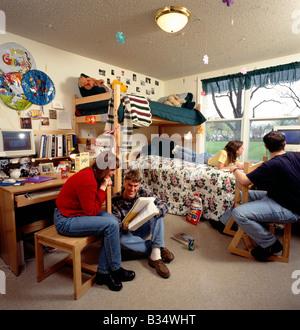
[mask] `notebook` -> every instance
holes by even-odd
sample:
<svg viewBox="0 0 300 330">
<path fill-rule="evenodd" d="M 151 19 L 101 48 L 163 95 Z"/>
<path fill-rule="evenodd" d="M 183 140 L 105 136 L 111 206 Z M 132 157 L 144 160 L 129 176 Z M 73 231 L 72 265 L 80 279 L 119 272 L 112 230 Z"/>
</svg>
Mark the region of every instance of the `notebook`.
<svg viewBox="0 0 300 330">
<path fill-rule="evenodd" d="M 33 183 L 39 183 L 51 180 L 56 179 L 56 177 L 40 176 L 36 176 L 34 177 L 30 177 L 25 180 L 26 182 Z"/>
</svg>

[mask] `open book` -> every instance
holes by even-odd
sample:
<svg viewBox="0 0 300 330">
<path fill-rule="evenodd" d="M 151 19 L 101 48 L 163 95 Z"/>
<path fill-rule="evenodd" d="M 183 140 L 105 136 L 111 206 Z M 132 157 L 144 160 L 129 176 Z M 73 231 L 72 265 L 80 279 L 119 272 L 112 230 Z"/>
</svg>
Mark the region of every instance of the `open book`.
<svg viewBox="0 0 300 330">
<path fill-rule="evenodd" d="M 125 218 L 124 217 L 123 223 L 129 223 L 128 228 L 128 229 L 133 231 L 137 229 L 145 223 L 156 215 L 160 213 L 158 209 L 154 203 L 155 199 L 155 197 L 139 197 Z"/>
</svg>

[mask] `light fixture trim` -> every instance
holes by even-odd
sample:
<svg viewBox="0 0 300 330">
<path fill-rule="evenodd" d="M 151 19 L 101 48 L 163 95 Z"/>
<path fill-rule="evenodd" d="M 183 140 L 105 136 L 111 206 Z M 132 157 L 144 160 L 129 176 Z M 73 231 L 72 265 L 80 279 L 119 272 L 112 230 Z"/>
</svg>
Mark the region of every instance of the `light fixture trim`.
<svg viewBox="0 0 300 330">
<path fill-rule="evenodd" d="M 185 27 L 188 22 L 191 15 L 191 13 L 187 8 L 179 6 L 167 6 L 165 7 L 160 9 L 155 13 L 154 17 L 155 21 L 160 28 L 169 33 L 174 33 L 179 31 L 183 28 Z M 173 15 L 171 14 L 183 15 L 185 18 L 185 22 L 183 22 L 181 26 L 172 30 L 170 30 L 167 28 L 161 25 L 160 18 L 161 18 L 166 15 Z"/>
</svg>

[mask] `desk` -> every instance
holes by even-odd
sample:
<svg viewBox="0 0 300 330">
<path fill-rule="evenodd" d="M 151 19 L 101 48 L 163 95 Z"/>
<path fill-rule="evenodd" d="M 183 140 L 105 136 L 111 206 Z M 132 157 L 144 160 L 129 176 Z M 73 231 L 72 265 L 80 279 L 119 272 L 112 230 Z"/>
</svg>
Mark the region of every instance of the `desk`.
<svg viewBox="0 0 300 330">
<path fill-rule="evenodd" d="M 40 191 L 47 189 L 63 186 L 67 179 L 61 179 L 61 174 L 52 174 L 51 177 L 56 176 L 56 179 L 41 183 L 27 183 L 22 186 L 0 186 L 0 256 L 11 268 L 15 275 L 19 275 L 17 231 L 16 218 L 17 208 L 26 207 L 34 204 L 41 203 L 56 199 L 58 194 L 31 199 L 27 198 L 23 195 L 29 192 Z M 39 230 L 45 227 L 53 217 L 53 213 L 51 214 L 45 214 L 45 219 L 32 224 L 31 230 L 34 231 Z M 20 215 L 18 221 L 22 223 Z"/>
</svg>

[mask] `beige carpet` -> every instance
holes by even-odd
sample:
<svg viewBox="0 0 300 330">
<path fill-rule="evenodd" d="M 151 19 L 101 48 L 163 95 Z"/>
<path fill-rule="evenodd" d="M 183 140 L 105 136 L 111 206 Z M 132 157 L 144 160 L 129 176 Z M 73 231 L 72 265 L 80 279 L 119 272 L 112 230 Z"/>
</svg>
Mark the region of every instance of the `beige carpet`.
<svg viewBox="0 0 300 330">
<path fill-rule="evenodd" d="M 73 300 L 73 292 L 72 269 L 66 266 L 40 283 L 36 282 L 35 258 L 28 260 L 20 275 L 16 278 L 9 270 L 0 258 L 0 269 L 6 273 L 6 295 L 0 294 L 0 310 L 15 309 L 74 309 L 121 310 L 125 309 L 140 310 L 182 310 L 233 309 L 300 309 L 300 294 L 293 294 L 291 288 L 296 279 L 291 278 L 293 271 L 300 269 L 300 232 L 292 234 L 290 260 L 289 264 L 270 262 L 263 263 L 230 254 L 227 250 L 231 237 L 222 235 L 210 226 L 209 222 L 200 222 L 198 226 L 191 225 L 181 216 L 168 215 L 165 219 L 165 237 L 166 245 L 175 255 L 174 261 L 168 265 L 172 276 L 168 279 L 164 279 L 158 276 L 153 268 L 149 267 L 146 259 L 125 261 L 121 264 L 125 268 L 134 270 L 136 274 L 135 281 L 124 283 L 123 288 L 120 292 L 111 292 L 107 287 L 94 285 L 77 301 Z M 189 251 L 187 247 L 171 238 L 172 234 L 182 232 L 196 237 L 195 251 Z M 62 252 L 53 252 L 46 255 L 46 259 L 49 263 L 61 257 Z"/>
</svg>

